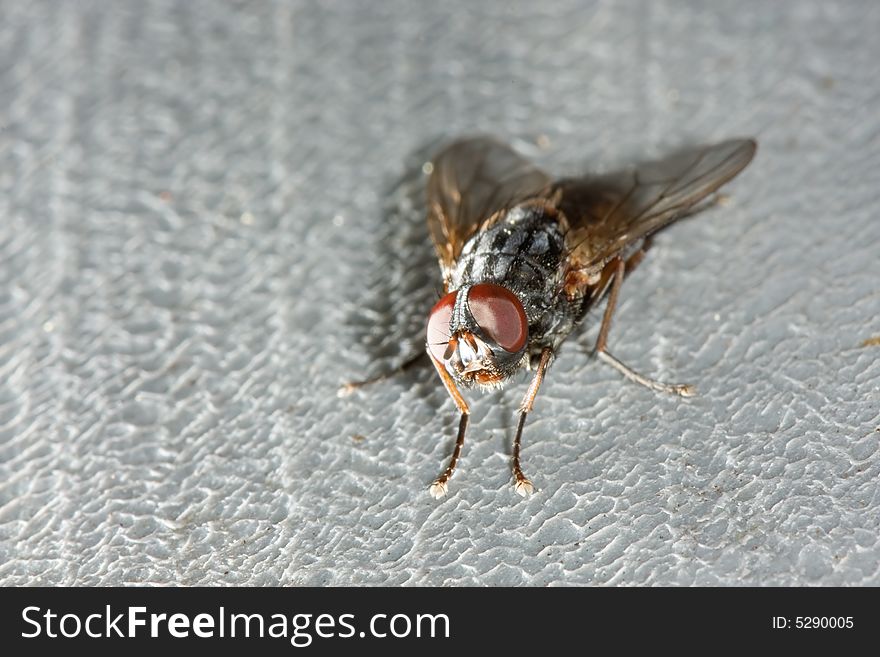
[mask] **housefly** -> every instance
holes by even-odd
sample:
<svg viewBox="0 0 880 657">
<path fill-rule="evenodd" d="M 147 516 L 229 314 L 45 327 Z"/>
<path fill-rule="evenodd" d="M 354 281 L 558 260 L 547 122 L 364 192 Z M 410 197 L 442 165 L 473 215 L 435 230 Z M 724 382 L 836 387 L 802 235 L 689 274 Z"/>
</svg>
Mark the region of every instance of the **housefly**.
<svg viewBox="0 0 880 657">
<path fill-rule="evenodd" d="M 608 333 L 624 277 L 634 269 L 646 253 L 653 233 L 712 204 L 710 196 L 751 162 L 757 143 L 749 139 L 730 140 L 711 145 L 687 149 L 661 160 L 643 163 L 621 173 L 554 179 L 506 145 L 488 137 L 458 140 L 440 151 L 427 169 L 427 221 L 442 273 L 443 294 L 427 315 L 426 352 L 460 414 L 457 440 L 448 466 L 428 489 L 436 499 L 444 496 L 461 453 L 471 411 L 460 388 L 498 388 L 523 368 L 534 373 L 519 408 L 519 419 L 514 439 L 512 467 L 516 492 L 525 497 L 535 490 L 520 465 L 522 431 L 549 366 L 563 342 L 590 309 L 607 296 L 607 301 L 595 348 L 596 355 L 631 380 L 658 391 L 687 396 L 694 394 L 693 386 L 654 381 L 614 357 L 607 348 Z M 348 391 L 366 382 L 345 385 Z"/>
</svg>

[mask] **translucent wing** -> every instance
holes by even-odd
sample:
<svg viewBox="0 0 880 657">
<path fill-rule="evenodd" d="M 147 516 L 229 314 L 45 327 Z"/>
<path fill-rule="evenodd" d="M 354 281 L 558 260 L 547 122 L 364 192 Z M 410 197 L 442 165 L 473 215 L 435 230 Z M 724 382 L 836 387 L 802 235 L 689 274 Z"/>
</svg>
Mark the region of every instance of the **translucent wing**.
<svg viewBox="0 0 880 657">
<path fill-rule="evenodd" d="M 644 163 L 629 171 L 605 175 L 557 181 L 554 185 L 558 205 L 571 225 L 565 242 L 569 251 L 568 269 L 590 274 L 599 271 L 605 263 L 632 244 L 680 218 L 701 201 L 739 173 L 751 161 L 757 145 L 753 140 L 741 139 L 684 150 L 662 160 Z"/>
<path fill-rule="evenodd" d="M 550 180 L 546 174 L 505 145 L 490 138 L 480 137 L 465 139 L 452 143 L 436 156 L 428 183 L 428 225 L 445 278 L 454 266 L 466 241 L 496 212 L 538 193 L 549 184 Z"/>
</svg>

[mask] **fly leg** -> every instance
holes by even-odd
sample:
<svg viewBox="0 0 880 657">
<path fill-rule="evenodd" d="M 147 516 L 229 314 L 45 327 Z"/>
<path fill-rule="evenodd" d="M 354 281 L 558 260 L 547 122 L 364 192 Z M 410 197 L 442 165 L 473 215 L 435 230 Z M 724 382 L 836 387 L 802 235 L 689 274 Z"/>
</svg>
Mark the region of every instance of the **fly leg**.
<svg viewBox="0 0 880 657">
<path fill-rule="evenodd" d="M 456 443 L 449 464 L 442 474 L 429 486 L 429 492 L 433 498 L 439 499 L 445 496 L 448 490 L 447 482 L 452 476 L 460 456 L 469 419 L 469 407 L 455 385 L 454 381 L 443 365 L 429 351 L 428 353 L 447 391 L 461 413 Z"/>
<path fill-rule="evenodd" d="M 553 354 L 550 348 L 543 348 L 536 372 L 520 406 L 520 416 L 514 442 L 513 455 L 513 472 L 515 479 L 515 491 L 523 497 L 527 497 L 534 492 L 533 484 L 524 474 L 520 465 L 521 438 L 526 418 L 532 407 Z"/>
<path fill-rule="evenodd" d="M 422 362 L 426 356 L 425 352 L 418 352 L 403 363 L 392 370 L 387 371 L 365 380 L 344 383 L 337 391 L 337 396 L 342 397 L 349 395 L 357 389 L 380 381 L 385 380 L 406 372 Z"/>
<path fill-rule="evenodd" d="M 671 384 L 651 379 L 637 372 L 615 357 L 607 349 L 607 339 L 620 288 L 629 263 L 622 259 L 618 259 L 617 268 L 613 274 L 613 279 L 599 334 L 595 348 L 596 355 L 602 360 L 616 369 L 627 378 L 653 390 L 688 397 L 697 394 L 694 386 L 686 384 Z M 645 254 L 642 250 L 631 256 L 630 261 L 637 258 L 631 267 L 638 263 Z"/>
</svg>

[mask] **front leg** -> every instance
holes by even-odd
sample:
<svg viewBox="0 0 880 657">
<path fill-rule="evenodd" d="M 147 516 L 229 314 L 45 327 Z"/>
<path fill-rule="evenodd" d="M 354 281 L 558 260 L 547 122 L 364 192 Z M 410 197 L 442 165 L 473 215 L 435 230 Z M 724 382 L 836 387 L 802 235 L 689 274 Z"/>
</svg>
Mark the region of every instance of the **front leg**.
<svg viewBox="0 0 880 657">
<path fill-rule="evenodd" d="M 445 496 L 448 490 L 447 482 L 452 477 L 462 450 L 466 431 L 469 419 L 469 407 L 460 392 L 457 388 L 454 381 L 442 364 L 428 350 L 428 355 L 435 367 L 447 391 L 461 413 L 458 433 L 455 446 L 449 464 L 445 470 L 430 486 L 429 493 L 434 499 L 439 499 Z"/>
<path fill-rule="evenodd" d="M 527 497 L 535 491 L 532 483 L 524 474 L 520 466 L 520 460 L 521 438 L 526 418 L 532 407 L 553 354 L 551 349 L 547 347 L 542 350 L 540 359 L 534 376 L 520 406 L 520 416 L 514 442 L 513 455 L 513 472 L 515 479 L 515 490 L 520 496 Z"/>
</svg>

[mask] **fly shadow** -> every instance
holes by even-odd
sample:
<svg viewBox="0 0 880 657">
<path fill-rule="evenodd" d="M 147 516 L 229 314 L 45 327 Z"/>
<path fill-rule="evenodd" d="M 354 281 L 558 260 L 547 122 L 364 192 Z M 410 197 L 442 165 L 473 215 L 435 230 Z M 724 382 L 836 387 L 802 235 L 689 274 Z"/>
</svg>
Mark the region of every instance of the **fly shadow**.
<svg viewBox="0 0 880 657">
<path fill-rule="evenodd" d="M 347 318 L 347 324 L 353 332 L 355 344 L 371 358 L 364 371 L 352 372 L 354 382 L 343 385 L 340 395 L 359 387 L 402 373 L 410 385 L 416 380 L 426 381 L 430 363 L 425 350 L 425 329 L 428 312 L 443 292 L 436 254 L 430 239 L 426 222 L 426 185 L 431 158 L 447 140 L 442 138 L 435 138 L 419 146 L 405 158 L 403 172 L 385 185 L 381 196 L 383 203 L 374 233 L 374 266 L 366 273 L 361 285 L 363 293 L 357 306 L 352 309 Z"/>
</svg>

